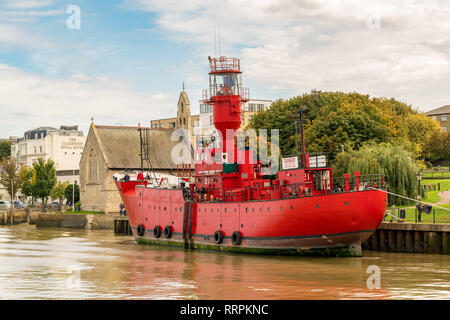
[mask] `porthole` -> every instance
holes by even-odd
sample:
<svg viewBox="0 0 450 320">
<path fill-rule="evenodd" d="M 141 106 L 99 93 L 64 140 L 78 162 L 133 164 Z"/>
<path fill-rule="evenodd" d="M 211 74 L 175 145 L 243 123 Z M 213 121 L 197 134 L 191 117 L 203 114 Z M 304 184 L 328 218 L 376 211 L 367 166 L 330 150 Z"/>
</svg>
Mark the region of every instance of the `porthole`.
<svg viewBox="0 0 450 320">
<path fill-rule="evenodd" d="M 291 210 L 295 209 L 293 208 L 295 207 L 291 206 Z"/>
<path fill-rule="evenodd" d="M 316 208 L 319 208 L 319 204 L 318 205 L 317 203 Z"/>
<path fill-rule="evenodd" d="M 248 214 L 248 208 L 247 206 L 246 211 Z"/>
<path fill-rule="evenodd" d="M 349 205 L 348 201 L 345 201 L 344 203 L 347 207 Z"/>
<path fill-rule="evenodd" d="M 283 206 L 281 206 L 281 211 L 283 211 Z"/>
<path fill-rule="evenodd" d="M 228 211 L 227 207 L 226 209 L 225 207 L 225 213 L 229 212 Z"/>
</svg>

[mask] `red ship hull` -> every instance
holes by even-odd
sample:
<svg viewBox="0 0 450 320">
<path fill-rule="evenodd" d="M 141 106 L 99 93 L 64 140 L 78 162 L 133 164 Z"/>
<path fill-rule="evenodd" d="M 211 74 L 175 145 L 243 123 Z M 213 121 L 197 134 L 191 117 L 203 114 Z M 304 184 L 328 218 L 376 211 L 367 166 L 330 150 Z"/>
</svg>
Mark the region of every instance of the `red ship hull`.
<svg viewBox="0 0 450 320">
<path fill-rule="evenodd" d="M 150 188 L 133 181 L 129 182 L 116 182 L 129 217 L 129 221 L 134 235 L 138 243 L 157 244 L 190 248 L 238 252 L 276 254 L 308 254 L 354 256 L 361 256 L 361 245 L 378 227 L 384 217 L 387 201 L 386 192 L 375 190 L 368 190 L 273 200 L 233 202 L 195 202 L 185 201 L 182 189 L 172 189 Z M 238 230 L 242 238 L 238 246 L 232 243 L 232 234 Z M 223 236 L 221 243 L 217 244 L 214 237 L 215 231 L 220 231 Z M 171 229 L 170 236 L 166 237 L 163 231 L 167 227 Z M 158 238 L 154 233 L 155 227 L 160 229 L 161 234 Z"/>
</svg>

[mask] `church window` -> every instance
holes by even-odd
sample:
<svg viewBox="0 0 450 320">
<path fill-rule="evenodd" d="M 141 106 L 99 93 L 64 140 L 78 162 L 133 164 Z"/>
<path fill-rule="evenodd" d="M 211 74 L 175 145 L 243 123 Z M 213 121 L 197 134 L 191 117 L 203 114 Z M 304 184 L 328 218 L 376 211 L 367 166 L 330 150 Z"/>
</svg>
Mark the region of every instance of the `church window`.
<svg viewBox="0 0 450 320">
<path fill-rule="evenodd" d="M 89 182 L 95 183 L 96 181 L 97 183 L 97 160 L 95 151 L 92 149 L 91 149 L 89 157 Z"/>
</svg>

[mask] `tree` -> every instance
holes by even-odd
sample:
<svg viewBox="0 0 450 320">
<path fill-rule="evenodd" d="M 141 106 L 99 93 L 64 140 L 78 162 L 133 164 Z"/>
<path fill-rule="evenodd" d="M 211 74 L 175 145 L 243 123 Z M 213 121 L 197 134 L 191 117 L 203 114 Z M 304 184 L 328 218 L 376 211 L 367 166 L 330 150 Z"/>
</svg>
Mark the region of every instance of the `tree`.
<svg viewBox="0 0 450 320">
<path fill-rule="evenodd" d="M 12 145 L 11 141 L 4 141 L 0 142 L 0 161 L 5 157 L 11 156 L 11 145 Z"/>
<path fill-rule="evenodd" d="M 32 193 L 38 198 L 42 199 L 42 209 L 44 208 L 46 201 L 57 182 L 56 175 L 56 171 L 53 160 L 48 160 L 46 161 L 42 158 L 38 158 L 36 162 L 33 163 L 33 169 L 35 172 L 35 178 L 32 185 Z"/>
<path fill-rule="evenodd" d="M 54 200 L 58 200 L 59 202 L 59 210 L 61 210 L 62 204 L 63 199 L 64 201 L 65 195 L 65 191 L 67 187 L 69 184 L 70 183 L 66 181 L 64 182 L 57 182 L 57 183 L 53 188 L 50 194 L 51 198 Z"/>
<path fill-rule="evenodd" d="M 336 168 L 336 171 L 347 172 L 359 172 L 363 175 L 380 174 L 384 174 L 388 191 L 411 198 L 415 198 L 418 192 L 416 175 L 418 168 L 412 156 L 412 153 L 406 150 L 403 146 L 397 145 L 393 145 L 389 143 L 384 143 L 380 144 L 366 144 L 357 151 L 353 151 L 347 152 L 347 155 L 341 154 L 337 157 L 341 160 L 337 163 L 348 167 L 340 168 Z M 410 202 L 403 198 L 397 197 L 392 195 L 388 195 L 389 204 L 396 204 L 401 205 Z"/>
<path fill-rule="evenodd" d="M 32 185 L 34 184 L 35 178 L 35 173 L 33 167 L 23 166 L 20 170 L 18 175 L 20 180 L 20 185 L 21 193 L 28 197 L 32 196 L 34 200 L 34 195 L 32 192 Z"/>
<path fill-rule="evenodd" d="M 433 131 L 426 142 L 423 147 L 423 152 L 422 156 L 424 160 L 436 164 L 440 162 L 450 166 L 450 132 L 444 132 L 441 130 L 437 131 Z"/>
<path fill-rule="evenodd" d="M 295 121 L 299 120 L 299 111 L 304 109 L 304 131 L 306 147 L 306 152 L 328 152 L 328 159 L 333 163 L 342 146 L 356 150 L 368 142 L 380 143 L 387 142 L 404 145 L 409 151 L 413 152 L 414 158 L 418 158 L 421 153 L 423 144 L 437 128 L 434 121 L 412 109 L 409 105 L 394 99 L 376 98 L 354 92 L 349 93 L 313 91 L 309 94 L 304 94 L 288 100 L 279 100 L 274 102 L 269 110 L 256 114 L 251 121 L 249 127 L 256 129 L 280 129 L 280 148 L 283 155 L 289 155 L 296 154 L 296 139 L 300 150 L 300 130 L 295 135 Z"/>
<path fill-rule="evenodd" d="M 18 176 L 20 168 L 20 165 L 16 158 L 9 156 L 4 156 L 0 163 L 0 182 L 6 189 L 11 198 L 11 202 L 13 202 L 15 195 L 20 187 L 21 182 Z"/>
<path fill-rule="evenodd" d="M 80 195 L 79 188 L 78 184 L 75 185 L 75 189 L 73 189 L 73 184 L 70 184 L 66 187 L 65 192 L 65 197 L 67 200 L 67 201 L 72 203 L 72 204 L 77 202 L 80 201 Z M 72 191 L 74 190 L 75 192 Z M 74 202 L 73 200 L 74 197 Z"/>
</svg>

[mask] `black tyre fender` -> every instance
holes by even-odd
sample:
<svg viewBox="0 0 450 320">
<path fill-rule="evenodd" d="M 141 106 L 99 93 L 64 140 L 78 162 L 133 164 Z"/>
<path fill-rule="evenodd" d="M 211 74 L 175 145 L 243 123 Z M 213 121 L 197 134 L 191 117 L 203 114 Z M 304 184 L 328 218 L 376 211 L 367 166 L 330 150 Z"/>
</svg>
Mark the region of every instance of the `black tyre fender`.
<svg viewBox="0 0 450 320">
<path fill-rule="evenodd" d="M 155 238 L 159 238 L 161 235 L 161 231 L 160 227 L 156 225 L 153 230 L 153 235 L 154 233 Z"/>
<path fill-rule="evenodd" d="M 216 244 L 218 244 L 222 243 L 223 239 L 223 233 L 219 230 L 217 230 L 214 234 L 214 240 Z"/>
<path fill-rule="evenodd" d="M 164 229 L 164 235 L 166 238 L 170 238 L 172 235 L 172 230 L 170 226 L 168 224 Z"/>
<path fill-rule="evenodd" d="M 242 240 L 242 237 L 240 232 L 239 231 L 235 231 L 234 233 L 233 231 L 232 238 L 232 244 L 235 245 L 240 245 Z"/>
<path fill-rule="evenodd" d="M 144 235 L 145 230 L 143 225 L 141 224 L 140 223 L 137 227 L 137 235 L 141 237 Z"/>
</svg>

